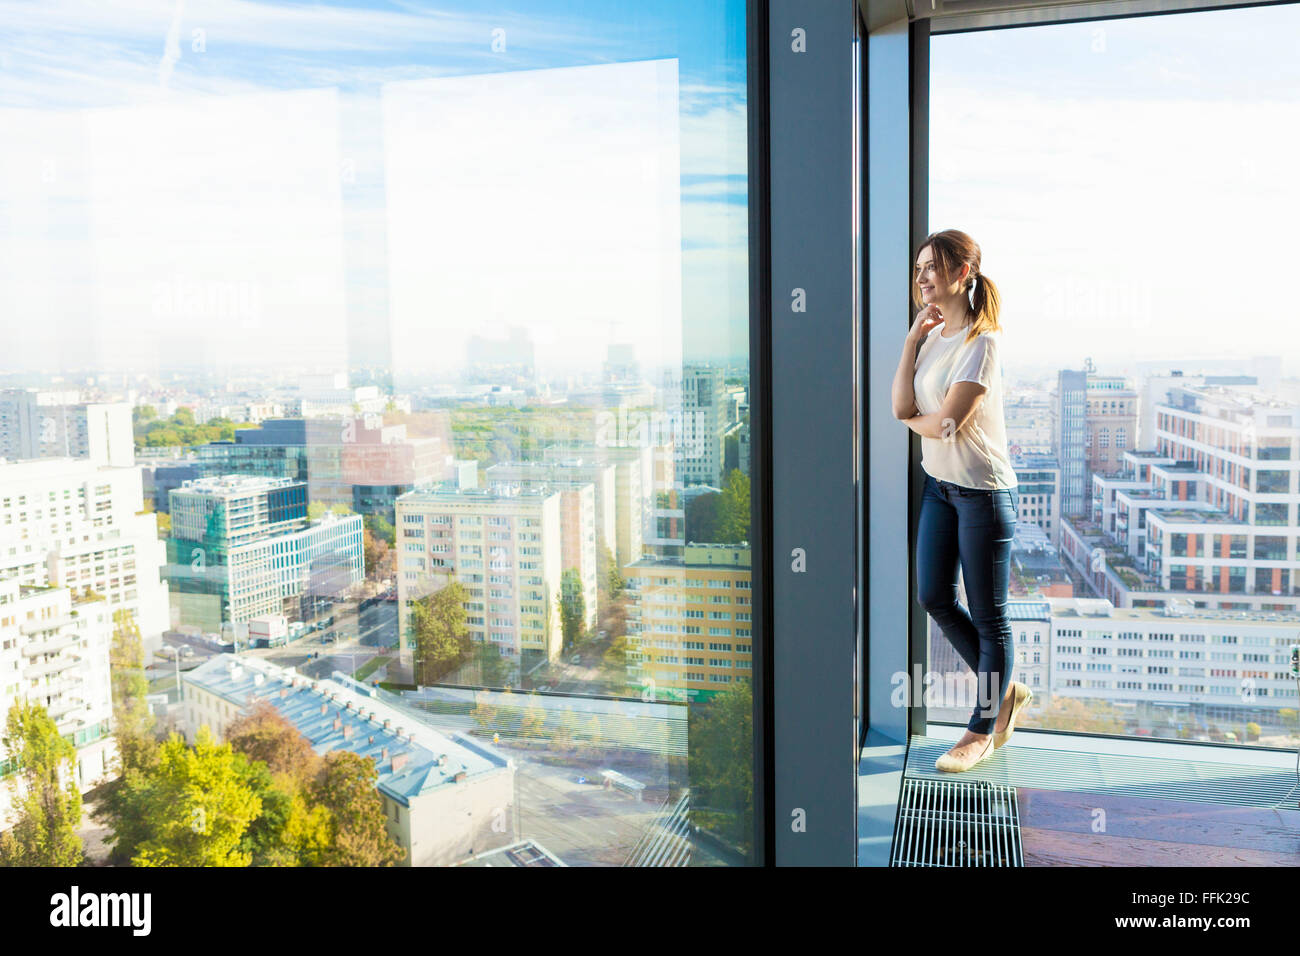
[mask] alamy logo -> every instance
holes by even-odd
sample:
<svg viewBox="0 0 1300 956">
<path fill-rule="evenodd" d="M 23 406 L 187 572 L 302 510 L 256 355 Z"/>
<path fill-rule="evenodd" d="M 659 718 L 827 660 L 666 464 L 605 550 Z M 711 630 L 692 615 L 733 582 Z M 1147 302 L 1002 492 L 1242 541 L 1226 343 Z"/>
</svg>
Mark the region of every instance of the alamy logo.
<svg viewBox="0 0 1300 956">
<path fill-rule="evenodd" d="M 56 893 L 51 898 L 50 925 L 57 927 L 132 927 L 134 936 L 148 936 L 151 929 L 151 893 L 79 893 L 79 887 L 74 885 L 69 893 Z"/>
</svg>

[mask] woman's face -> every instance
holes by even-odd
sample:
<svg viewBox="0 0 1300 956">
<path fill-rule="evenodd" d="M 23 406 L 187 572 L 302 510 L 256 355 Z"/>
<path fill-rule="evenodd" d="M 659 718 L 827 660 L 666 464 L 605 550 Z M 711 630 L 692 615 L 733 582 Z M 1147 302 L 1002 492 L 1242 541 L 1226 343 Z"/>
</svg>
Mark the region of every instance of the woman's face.
<svg viewBox="0 0 1300 956">
<path fill-rule="evenodd" d="M 925 246 L 919 253 L 914 267 L 915 279 L 923 304 L 928 305 L 938 302 L 953 299 L 961 294 L 960 278 L 949 283 L 939 272 L 930 246 Z"/>
</svg>

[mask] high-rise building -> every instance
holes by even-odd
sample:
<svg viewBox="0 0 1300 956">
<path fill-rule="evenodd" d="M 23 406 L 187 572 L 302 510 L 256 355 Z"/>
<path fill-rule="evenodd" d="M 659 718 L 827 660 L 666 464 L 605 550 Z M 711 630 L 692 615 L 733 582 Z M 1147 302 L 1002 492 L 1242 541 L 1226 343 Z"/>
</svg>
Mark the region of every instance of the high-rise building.
<svg viewBox="0 0 1300 956">
<path fill-rule="evenodd" d="M 730 405 L 726 397 L 724 369 L 710 366 L 687 366 L 682 369 L 681 392 L 681 432 L 675 436 L 677 476 L 684 485 L 701 484 L 720 486 L 723 476 L 725 436 L 730 420 Z"/>
<path fill-rule="evenodd" d="M 655 483 L 655 463 L 657 454 L 662 454 L 662 446 L 654 444 L 648 435 L 632 433 L 617 424 L 608 434 L 598 433 L 596 444 L 566 444 L 550 446 L 543 451 L 543 461 L 547 463 L 575 462 L 614 467 L 614 516 L 615 532 L 613 550 L 620 567 L 638 559 L 643 555 L 650 516 L 655 506 L 657 490 Z"/>
<path fill-rule="evenodd" d="M 167 543 L 168 571 L 172 608 L 179 623 L 219 632 L 224 623 L 241 624 L 265 614 L 282 614 L 294 621 L 315 615 L 322 606 L 340 598 L 364 578 L 363 517 L 329 512 L 315 522 L 307 519 L 306 485 L 287 479 L 229 476 L 193 480 L 170 492 L 172 531 Z"/>
<path fill-rule="evenodd" d="M 1087 471 L 1086 413 L 1087 409 L 1087 371 L 1061 370 L 1058 374 L 1058 379 L 1053 410 L 1053 444 L 1061 469 L 1061 511 L 1063 515 L 1085 514 L 1089 506 L 1089 494 L 1085 478 Z"/>
<path fill-rule="evenodd" d="M 92 460 L 51 459 L 0 465 L 0 577 L 13 577 L 25 585 L 58 585 L 79 593 L 89 590 L 106 598 L 110 610 L 130 609 L 147 644 L 159 639 L 168 622 L 167 588 L 160 575 L 165 559 L 164 545 L 158 538 L 156 516 L 143 511 L 141 469 L 98 466 Z"/>
<path fill-rule="evenodd" d="M 628 621 L 628 678 L 658 699 L 703 700 L 752 675 L 752 578 L 750 545 L 686 544 L 681 558 L 646 558 L 626 566 L 622 573 L 634 602 Z"/>
<path fill-rule="evenodd" d="M 562 493 L 554 488 L 519 488 L 502 485 L 486 489 L 416 490 L 398 497 L 396 508 L 400 657 L 403 668 L 414 667 L 415 640 L 411 630 L 411 603 L 444 587 L 453 578 L 465 588 L 468 633 L 474 642 L 495 647 L 500 655 L 524 668 L 559 657 L 562 649 L 562 633 L 557 601 L 563 569 Z"/>
<path fill-rule="evenodd" d="M 134 464 L 134 442 L 132 429 L 131 406 L 125 402 L 82 402 L 76 391 L 41 391 L 29 389 L 8 389 L 0 392 L 0 459 L 15 461 L 42 458 L 86 458 L 100 465 L 128 467 Z"/>
<path fill-rule="evenodd" d="M 511 462 L 490 466 L 485 473 L 487 487 L 508 486 L 539 490 L 549 487 L 561 492 L 562 567 L 565 572 L 576 571 L 581 581 L 588 628 L 595 627 L 597 597 L 602 549 L 608 549 L 610 556 L 614 557 L 615 529 L 615 466 L 576 461 L 556 463 L 535 462 Z"/>
<path fill-rule="evenodd" d="M 1114 475 L 1122 469 L 1122 452 L 1136 447 L 1138 423 L 1138 394 L 1122 376 L 1089 375 L 1087 382 L 1085 446 L 1087 453 L 1086 487 L 1090 487 L 1091 474 Z"/>
<path fill-rule="evenodd" d="M 109 663 L 113 624 L 113 607 L 101 597 L 74 596 L 68 588 L 26 585 L 15 578 L 0 579 L 0 713 L 7 714 L 13 704 L 24 701 L 40 704 L 55 723 L 60 734 L 76 747 L 76 780 L 83 793 L 110 774 L 115 751 L 110 734 L 112 710 Z M 14 769 L 4 744 L 0 742 L 0 828 L 5 825 L 12 797 L 8 778 Z"/>
<path fill-rule="evenodd" d="M 1012 464 L 1017 478 L 1019 491 L 1019 521 L 1028 521 L 1040 527 L 1047 535 L 1053 546 L 1059 547 L 1062 470 L 1054 455 L 1033 453 L 1012 454 Z"/>
</svg>

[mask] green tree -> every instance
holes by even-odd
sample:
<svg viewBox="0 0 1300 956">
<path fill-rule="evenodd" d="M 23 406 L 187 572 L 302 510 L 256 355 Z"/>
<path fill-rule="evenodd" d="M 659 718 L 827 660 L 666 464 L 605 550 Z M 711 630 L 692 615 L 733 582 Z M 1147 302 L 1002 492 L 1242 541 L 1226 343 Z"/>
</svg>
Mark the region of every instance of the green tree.
<svg viewBox="0 0 1300 956">
<path fill-rule="evenodd" d="M 390 866 L 404 859 L 405 851 L 387 834 L 386 819 L 382 799 L 376 789 L 377 773 L 372 759 L 347 751 L 334 751 L 326 755 L 323 773 L 313 790 L 314 800 L 330 812 L 328 844 L 321 856 L 320 864 L 328 866 Z"/>
<path fill-rule="evenodd" d="M 121 770 L 148 768 L 156 763 L 158 745 L 153 733 L 154 720 L 147 703 L 148 685 L 144 670 L 144 657 L 140 630 L 133 613 L 128 608 L 113 611 L 114 629 L 110 653 L 110 673 L 114 734 Z"/>
<path fill-rule="evenodd" d="M 377 539 L 386 542 L 390 549 L 395 548 L 396 536 L 395 526 L 382 515 L 366 515 L 363 519 L 364 526 L 370 530 L 372 535 Z"/>
<path fill-rule="evenodd" d="M 748 856 L 752 854 L 753 804 L 753 753 L 752 692 L 749 680 L 739 680 L 706 702 L 692 704 L 688 712 L 689 754 L 688 770 L 692 795 L 692 821 L 701 828 L 710 830 L 739 848 Z"/>
<path fill-rule="evenodd" d="M 305 737 L 274 707 L 266 701 L 259 701 L 231 723 L 226 733 L 226 740 L 235 751 L 244 755 L 251 761 L 265 764 L 271 774 L 285 774 L 303 783 L 315 780 L 321 769 L 321 760 Z"/>
<path fill-rule="evenodd" d="M 9 782 L 11 788 L 13 827 L 0 836 L 0 866 L 78 866 L 83 858 L 83 845 L 77 829 L 81 822 L 82 802 L 77 780 L 75 747 L 60 735 L 56 724 L 39 703 L 23 701 L 13 704 L 8 713 L 3 745 L 7 760 L 15 770 Z"/>
<path fill-rule="evenodd" d="M 499 710 L 491 703 L 487 693 L 480 692 L 476 694 L 476 703 L 470 714 L 482 730 L 496 730 L 499 717 Z"/>
<path fill-rule="evenodd" d="M 581 640 L 585 630 L 586 608 L 581 577 L 577 570 L 570 569 L 563 572 L 557 599 L 562 631 L 562 647 L 567 649 Z"/>
<path fill-rule="evenodd" d="M 602 609 L 622 596 L 626 583 L 620 572 L 619 566 L 614 554 L 608 545 L 602 540 L 599 545 L 598 600 L 599 604 Z"/>
<path fill-rule="evenodd" d="M 331 818 L 328 808 L 310 800 L 306 792 L 304 781 L 288 772 L 272 773 L 265 762 L 248 759 L 245 754 L 241 767 L 244 782 L 260 801 L 261 810 L 245 832 L 240 844 L 240 851 L 247 855 L 252 866 L 314 866 L 320 864 L 329 847 Z"/>
<path fill-rule="evenodd" d="M 129 791 L 128 806 L 146 822 L 146 837 L 136 846 L 131 859 L 135 866 L 248 866 L 252 857 L 242 846 L 246 832 L 262 811 L 262 803 L 251 782 L 247 758 L 235 752 L 229 744 L 218 744 L 206 726 L 199 728 L 194 748 L 188 747 L 179 735 L 174 734 L 160 747 L 159 764 L 152 773 L 138 774 Z"/>
<path fill-rule="evenodd" d="M 522 713 L 519 731 L 519 735 L 524 738 L 537 738 L 542 737 L 547 718 L 547 712 L 540 704 L 538 696 L 535 692 L 529 695 L 529 703 Z"/>
<path fill-rule="evenodd" d="M 415 644 L 415 680 L 418 685 L 426 686 L 436 682 L 463 663 L 470 653 L 471 643 L 466 622 L 464 603 L 466 596 L 464 587 L 454 579 L 449 579 L 442 588 L 413 602 L 411 606 L 411 629 Z"/>
<path fill-rule="evenodd" d="M 364 564 L 366 578 L 373 581 L 391 578 L 394 572 L 395 556 L 386 539 L 375 535 L 367 526 L 363 531 L 363 542 Z"/>
<path fill-rule="evenodd" d="M 727 475 L 721 497 L 721 511 L 718 543 L 735 544 L 748 541 L 750 529 L 750 479 L 738 470 L 732 470 Z"/>
<path fill-rule="evenodd" d="M 479 675 L 479 682 L 485 686 L 496 687 L 502 686 L 511 675 L 512 669 L 510 664 L 500 653 L 496 646 L 490 642 L 485 641 L 474 645 L 474 655 L 478 663 Z"/>
<path fill-rule="evenodd" d="M 626 688 L 629 662 L 628 657 L 630 649 L 628 638 L 625 634 L 616 634 L 612 639 L 602 658 L 602 662 L 611 682 L 620 690 Z"/>
<path fill-rule="evenodd" d="M 689 542 L 714 543 L 721 541 L 722 513 L 722 495 L 718 492 L 707 492 L 695 496 L 688 501 L 685 511 L 685 539 Z"/>
</svg>

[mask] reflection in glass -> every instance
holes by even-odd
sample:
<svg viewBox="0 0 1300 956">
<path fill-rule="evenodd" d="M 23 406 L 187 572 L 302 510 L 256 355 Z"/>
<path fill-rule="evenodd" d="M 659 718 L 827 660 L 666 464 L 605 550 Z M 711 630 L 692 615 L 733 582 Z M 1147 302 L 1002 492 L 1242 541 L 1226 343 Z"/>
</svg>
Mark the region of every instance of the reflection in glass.
<svg viewBox="0 0 1300 956">
<path fill-rule="evenodd" d="M 15 581 L 0 662 L 20 661 L 21 682 L 0 682 L 0 704 L 39 702 L 69 742 L 83 791 L 99 785 L 117 863 L 254 864 L 728 865 L 753 859 L 749 441 L 745 5 L 737 0 L 668 3 L 649 12 L 610 2 L 533 3 L 525 15 L 479 3 L 225 4 L 130 11 L 73 1 L 7 10 L 13 42 L 0 49 L 0 276 L 7 355 L 0 370 L 0 580 Z M 267 807 L 297 798 L 321 827 L 252 815 L 231 845 L 173 846 L 147 822 L 148 793 L 186 747 L 204 761 L 228 744 L 249 758 L 249 786 Z M 350 773 L 374 789 L 368 824 L 341 822 L 328 797 Z M 20 627 L 28 609 L 55 627 Z"/>
</svg>

